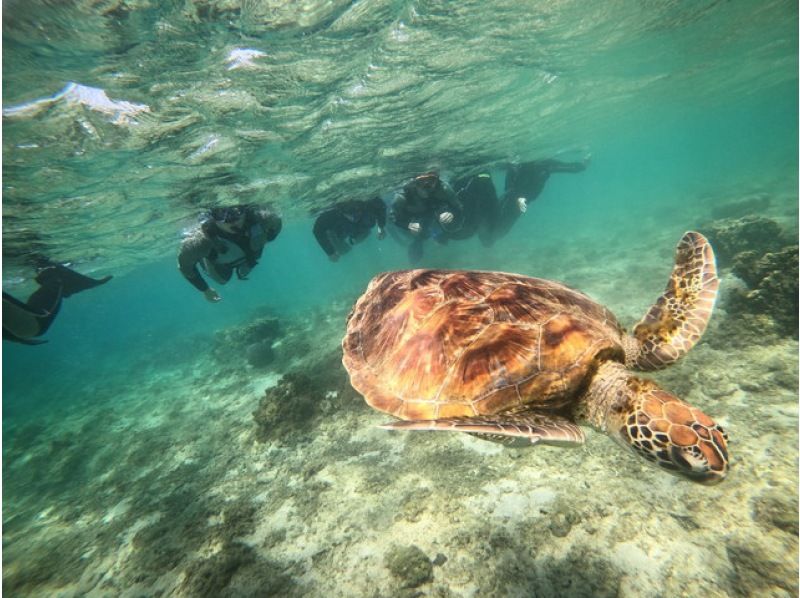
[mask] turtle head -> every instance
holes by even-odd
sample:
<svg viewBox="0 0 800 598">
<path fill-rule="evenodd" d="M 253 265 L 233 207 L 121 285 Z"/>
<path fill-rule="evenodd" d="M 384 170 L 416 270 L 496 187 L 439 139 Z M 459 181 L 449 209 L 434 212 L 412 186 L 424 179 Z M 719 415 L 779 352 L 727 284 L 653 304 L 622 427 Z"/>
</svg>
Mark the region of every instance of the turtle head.
<svg viewBox="0 0 800 598">
<path fill-rule="evenodd" d="M 666 470 L 700 483 L 709 485 L 718 483 L 726 477 L 729 467 L 726 435 L 722 428 L 703 412 L 687 404 L 649 381 L 630 376 L 625 382 L 627 390 L 620 399 L 610 406 L 606 416 L 606 428 L 607 432 L 650 462 Z"/>
</svg>

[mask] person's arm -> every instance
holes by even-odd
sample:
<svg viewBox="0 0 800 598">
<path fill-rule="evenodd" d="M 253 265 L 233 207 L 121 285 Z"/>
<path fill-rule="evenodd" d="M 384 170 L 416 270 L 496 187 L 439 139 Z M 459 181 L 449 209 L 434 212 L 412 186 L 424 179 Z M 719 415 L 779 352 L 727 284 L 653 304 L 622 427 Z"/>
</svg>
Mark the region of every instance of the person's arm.
<svg viewBox="0 0 800 598">
<path fill-rule="evenodd" d="M 200 231 L 196 231 L 184 240 L 179 251 L 178 258 L 178 267 L 181 273 L 186 279 L 190 283 L 199 291 L 204 293 L 210 288 L 208 284 L 201 275 L 198 268 L 198 263 L 210 254 L 212 248 L 210 240 Z"/>
</svg>

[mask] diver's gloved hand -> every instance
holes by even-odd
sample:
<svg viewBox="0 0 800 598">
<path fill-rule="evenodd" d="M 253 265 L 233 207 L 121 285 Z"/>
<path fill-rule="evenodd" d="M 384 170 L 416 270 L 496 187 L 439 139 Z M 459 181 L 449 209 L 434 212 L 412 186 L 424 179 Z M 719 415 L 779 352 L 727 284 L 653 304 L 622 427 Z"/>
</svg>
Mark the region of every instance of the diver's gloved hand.
<svg viewBox="0 0 800 598">
<path fill-rule="evenodd" d="M 517 206 L 520 212 L 521 213 L 525 213 L 527 210 L 527 199 L 524 197 L 518 197 L 516 201 L 517 202 Z"/>
<path fill-rule="evenodd" d="M 452 223 L 454 219 L 454 214 L 448 211 L 444 211 L 439 216 L 439 220 L 440 224 L 444 225 Z"/>
<path fill-rule="evenodd" d="M 221 297 L 218 294 L 213 288 L 209 287 L 204 291 L 204 295 L 206 299 L 210 302 L 215 303 L 221 301 Z"/>
<path fill-rule="evenodd" d="M 418 222 L 410 222 L 407 227 L 408 229 L 411 233 L 416 235 L 420 233 L 420 223 Z"/>
<path fill-rule="evenodd" d="M 385 238 L 386 234 L 385 230 L 382 228 L 378 227 L 377 238 L 378 240 L 382 240 Z"/>
</svg>

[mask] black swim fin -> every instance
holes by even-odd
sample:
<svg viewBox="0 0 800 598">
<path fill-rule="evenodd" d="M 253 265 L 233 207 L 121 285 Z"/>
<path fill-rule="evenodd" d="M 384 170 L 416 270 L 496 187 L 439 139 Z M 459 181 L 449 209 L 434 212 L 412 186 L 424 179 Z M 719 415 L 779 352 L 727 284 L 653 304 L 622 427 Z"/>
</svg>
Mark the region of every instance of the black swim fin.
<svg viewBox="0 0 800 598">
<path fill-rule="evenodd" d="M 36 280 L 42 287 L 51 287 L 60 286 L 62 297 L 68 297 L 76 293 L 104 284 L 113 277 L 110 275 L 98 280 L 78 273 L 60 264 L 51 264 L 40 271 L 36 276 Z"/>
<path fill-rule="evenodd" d="M 29 345 L 37 345 L 44 344 L 48 342 L 47 340 L 29 339 L 19 337 L 4 328 L 2 335 L 3 340 L 6 340 L 22 344 Z"/>
<path fill-rule="evenodd" d="M 40 336 L 47 330 L 57 314 L 61 304 L 60 290 L 39 288 L 32 296 L 33 302 L 24 303 L 3 291 L 3 308 L 2 312 L 3 326 L 3 339 L 30 345 L 41 344 L 48 341 L 35 340 L 34 337 Z"/>
</svg>

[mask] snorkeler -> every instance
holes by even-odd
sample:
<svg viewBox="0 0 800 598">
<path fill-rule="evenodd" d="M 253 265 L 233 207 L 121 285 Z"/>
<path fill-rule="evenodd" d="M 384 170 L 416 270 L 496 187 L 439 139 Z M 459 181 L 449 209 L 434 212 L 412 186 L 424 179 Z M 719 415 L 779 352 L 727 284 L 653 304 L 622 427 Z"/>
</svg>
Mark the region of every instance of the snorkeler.
<svg viewBox="0 0 800 598">
<path fill-rule="evenodd" d="M 459 229 L 448 234 L 449 238 L 457 240 L 465 240 L 477 234 L 485 245 L 489 245 L 492 234 L 492 226 L 497 218 L 496 213 L 499 208 L 499 201 L 491 176 L 487 171 L 482 173 L 455 181 L 453 186 L 457 191 L 457 196 L 463 207 L 463 224 Z"/>
<path fill-rule="evenodd" d="M 234 205 L 236 206 L 210 208 L 202 222 L 186 234 L 178 255 L 178 267 L 183 276 L 211 302 L 218 302 L 222 298 L 201 276 L 198 265 L 217 283 L 224 284 L 230 280 L 234 272 L 240 280 L 244 280 L 260 258 L 266 244 L 273 241 L 281 231 L 282 221 L 278 215 L 268 210 L 251 205 Z"/>
<path fill-rule="evenodd" d="M 391 217 L 394 224 L 413 237 L 408 249 L 409 260 L 414 263 L 420 260 L 423 254 L 423 241 L 430 236 L 441 243 L 446 243 L 448 234 L 461 228 L 463 217 L 463 209 L 452 188 L 440 178 L 437 172 L 431 171 L 418 176 L 408 183 L 396 194 L 391 207 Z"/>
<path fill-rule="evenodd" d="M 313 233 L 317 241 L 331 261 L 336 261 L 356 244 L 367 238 L 373 226 L 377 226 L 377 237 L 380 241 L 385 237 L 386 215 L 386 207 L 382 199 L 377 196 L 369 200 L 354 200 L 337 203 L 319 214 L 313 226 Z"/>
<path fill-rule="evenodd" d="M 69 297 L 74 294 L 106 283 L 113 277 L 109 275 L 98 280 L 80 274 L 63 265 L 44 260 L 35 279 L 39 286 L 24 303 L 3 291 L 3 339 L 24 344 L 33 345 L 45 343 L 45 340 L 35 340 L 49 329 L 60 310 L 63 298 Z"/>
<path fill-rule="evenodd" d="M 579 162 L 563 162 L 553 159 L 538 160 L 517 164 L 510 164 L 506 172 L 504 194 L 494 215 L 494 220 L 490 225 L 491 234 L 487 240 L 487 244 L 491 244 L 508 233 L 519 216 L 527 211 L 529 203 L 538 198 L 552 173 L 575 173 L 584 171 L 588 164 L 588 158 Z"/>
<path fill-rule="evenodd" d="M 457 181 L 454 186 L 464 211 L 463 226 L 457 231 L 447 234 L 452 239 L 466 239 L 477 233 L 484 246 L 490 246 L 509 232 L 519 217 L 527 211 L 528 205 L 540 195 L 551 173 L 562 172 L 580 172 L 586 169 L 588 161 L 566 163 L 551 159 L 510 165 L 506 171 L 505 191 L 502 197 L 498 199 L 490 174 L 485 172 Z"/>
</svg>

